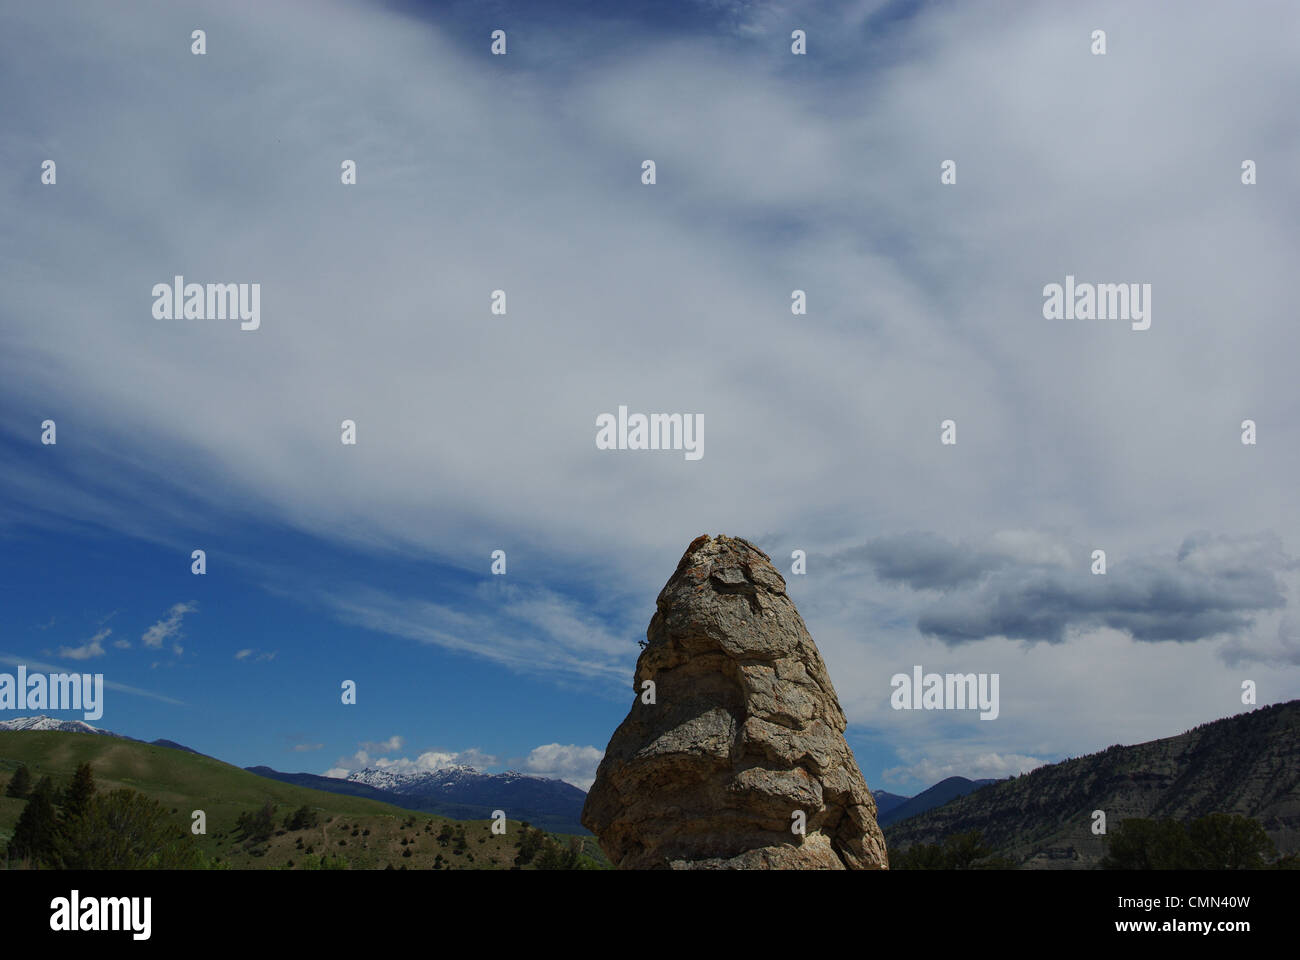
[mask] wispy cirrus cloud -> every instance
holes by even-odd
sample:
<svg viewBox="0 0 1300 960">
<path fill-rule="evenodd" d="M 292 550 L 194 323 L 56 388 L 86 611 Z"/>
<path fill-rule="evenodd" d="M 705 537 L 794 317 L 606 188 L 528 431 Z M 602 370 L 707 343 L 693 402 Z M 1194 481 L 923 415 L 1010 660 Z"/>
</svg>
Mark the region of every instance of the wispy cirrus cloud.
<svg viewBox="0 0 1300 960">
<path fill-rule="evenodd" d="M 108 689 L 133 695 L 145 697 L 175 706 L 185 706 L 184 701 L 132 686 L 105 679 L 104 686 Z M 33 669 L 50 673 L 68 672 L 67 668 L 27 658 L 23 658 L 7 653 L 0 653 L 0 663 L 5 663 L 13 665 L 25 665 L 29 670 Z"/>
<path fill-rule="evenodd" d="M 373 631 L 426 643 L 528 672 L 555 672 L 576 676 L 625 682 L 629 654 L 637 648 L 627 637 L 611 633 L 606 621 L 583 609 L 576 600 L 542 587 L 489 582 L 452 605 L 393 594 L 373 588 L 320 592 L 314 601 L 331 610 L 343 621 Z"/>
</svg>

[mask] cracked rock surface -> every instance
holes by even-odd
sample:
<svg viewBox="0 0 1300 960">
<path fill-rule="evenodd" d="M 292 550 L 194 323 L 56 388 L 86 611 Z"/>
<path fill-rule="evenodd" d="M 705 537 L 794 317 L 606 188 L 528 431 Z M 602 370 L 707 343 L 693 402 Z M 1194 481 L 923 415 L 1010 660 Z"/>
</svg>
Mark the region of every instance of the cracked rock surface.
<svg viewBox="0 0 1300 960">
<path fill-rule="evenodd" d="M 635 673 L 633 709 L 612 736 L 581 816 L 614 865 L 625 869 L 887 869 L 888 859 L 872 796 L 844 738 L 845 718 L 819 653 L 768 555 L 741 538 L 702 536 L 693 541 L 661 593 Z M 791 832 L 799 810 L 806 820 L 804 835 Z M 653 681 L 654 703 L 645 703 L 645 681 Z"/>
</svg>

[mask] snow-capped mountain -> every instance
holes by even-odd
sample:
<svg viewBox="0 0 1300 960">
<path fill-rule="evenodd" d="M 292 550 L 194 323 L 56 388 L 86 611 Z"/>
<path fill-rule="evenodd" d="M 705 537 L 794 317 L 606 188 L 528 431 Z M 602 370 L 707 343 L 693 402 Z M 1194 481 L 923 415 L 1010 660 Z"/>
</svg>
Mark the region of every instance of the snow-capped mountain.
<svg viewBox="0 0 1300 960">
<path fill-rule="evenodd" d="M 579 820 L 587 796 L 584 791 L 564 781 L 511 771 L 499 774 L 485 774 L 468 765 L 456 765 L 434 771 L 402 774 L 388 769 L 366 768 L 341 779 L 302 773 L 283 773 L 267 767 L 245 768 L 260 776 L 337 793 L 366 796 L 412 810 L 434 813 L 456 819 L 489 819 L 495 810 L 504 810 L 509 818 L 529 821 L 536 826 L 565 833 L 588 833 Z"/>
<path fill-rule="evenodd" d="M 82 721 L 72 720 L 61 720 L 43 715 L 23 717 L 0 721 L 0 732 L 24 731 L 29 732 L 63 732 L 101 735 L 140 743 L 144 741 L 108 730 L 95 727 Z M 156 740 L 148 742 L 150 745 L 170 748 L 198 754 L 198 751 L 170 740 Z"/>
<path fill-rule="evenodd" d="M 426 804 L 454 804 L 490 810 L 503 809 L 509 816 L 527 819 L 559 817 L 574 822 L 579 821 L 586 796 L 583 791 L 564 781 L 522 774 L 514 771 L 500 774 L 484 774 L 469 766 L 457 765 L 429 772 L 399 773 L 371 768 L 355 772 L 347 778 L 349 782 L 365 784 L 407 802 Z"/>
<path fill-rule="evenodd" d="M 352 782 L 361 783 L 382 790 L 386 790 L 398 793 L 418 793 L 428 789 L 437 789 L 446 784 L 453 782 L 457 776 L 462 774 L 481 776 L 476 769 L 469 765 L 455 764 L 433 771 L 410 773 L 401 773 L 381 768 L 366 768 L 352 773 L 346 779 Z"/>
<path fill-rule="evenodd" d="M 72 720 L 61 720 L 41 715 L 30 717 L 23 717 L 10 720 L 0 721 L 0 731 L 54 731 L 96 734 L 122 738 L 119 734 L 95 727 L 82 721 Z"/>
<path fill-rule="evenodd" d="M 244 768 L 259 776 L 330 792 L 366 797 L 414 811 L 433 813 L 455 819 L 490 819 L 496 810 L 505 810 L 509 818 L 528 821 L 538 827 L 564 833 L 588 833 L 580 821 L 586 793 L 564 781 L 511 771 L 500 774 L 485 774 L 468 765 L 457 765 L 432 772 L 400 773 L 387 769 L 369 768 L 353 772 L 346 778 L 336 778 L 304 773 L 285 773 L 263 766 Z"/>
<path fill-rule="evenodd" d="M 432 771 L 402 773 L 380 768 L 367 768 L 352 773 L 345 779 L 378 789 L 408 796 L 438 796 L 463 798 L 467 789 L 471 791 L 478 787 L 492 786 L 492 793 L 525 780 L 541 786 L 563 782 L 510 770 L 501 774 L 483 774 L 470 765 L 454 764 Z"/>
</svg>

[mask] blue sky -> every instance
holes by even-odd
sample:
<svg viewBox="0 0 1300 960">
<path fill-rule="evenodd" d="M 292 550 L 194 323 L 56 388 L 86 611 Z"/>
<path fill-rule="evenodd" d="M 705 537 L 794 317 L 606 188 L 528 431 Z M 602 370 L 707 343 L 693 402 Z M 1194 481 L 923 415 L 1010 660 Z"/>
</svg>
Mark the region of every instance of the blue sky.
<svg viewBox="0 0 1300 960">
<path fill-rule="evenodd" d="M 1295 118 L 1300 11 L 1263 2 L 1226 22 L 1214 4 L 1186 3 L 1172 20 L 1154 5 L 793 3 L 558 4 L 130 3 L 110 9 L 58 2 L 0 10 L 0 209 L 0 657 L 102 673 L 111 686 L 101 726 L 144 739 L 167 737 L 237 764 L 336 773 L 374 762 L 409 769 L 458 760 L 586 781 L 630 701 L 630 674 L 657 595 L 689 541 L 704 531 L 748 537 L 788 573 L 793 549 L 808 552 L 808 574 L 786 576 L 851 721 L 847 734 L 870 786 L 909 794 L 947 775 L 1000 776 L 1116 743 L 1142 742 L 1241 711 L 1240 683 L 1257 682 L 1261 705 L 1300 696 L 1297 329 L 1290 285 L 1298 250 Z M 914 666 L 1001 674 L 1000 717 L 891 710 L 889 678 Z M 620 406 L 705 416 L 705 456 L 595 449 L 595 418 Z M 1043 319 L 1042 288 L 1065 278 L 1153 284 L 1153 325 Z M 263 324 L 154 318 L 150 289 L 179 273 L 194 282 L 260 282 Z M 1261 424 L 1256 447 L 1239 443 L 1244 417 Z M 1111 559 L 1105 579 L 1088 572 L 1096 547 Z M 958 421 L 958 445 L 938 443 L 943 419 Z M 808 291 L 808 315 L 790 314 L 791 290 Z M 794 28 L 808 31 L 808 56 L 789 53 Z M 507 56 L 488 53 L 494 28 L 507 30 Z M 207 550 L 207 575 L 189 574 L 192 549 Z M 358 444 L 339 444 L 342 419 L 358 423 Z M 509 294 L 507 316 L 488 312 L 496 288 Z M 494 549 L 507 551 L 507 575 L 488 573 Z M 358 704 L 338 702 L 344 679 L 358 682 Z M 1095 28 L 1108 30 L 1107 55 L 1089 52 Z M 1259 164 L 1256 186 L 1239 181 L 1244 158 Z M 57 421 L 58 444 L 39 443 L 44 419 Z M 189 52 L 194 28 L 207 30 L 207 54 Z M 341 161 L 357 162 L 357 184 L 340 184 Z M 43 160 L 57 161 L 57 184 L 40 183 Z M 940 163 L 952 159 L 958 183 L 940 184 Z M 657 184 L 639 181 L 646 158 L 657 161 Z"/>
<path fill-rule="evenodd" d="M 523 560 L 508 556 L 507 579 L 490 576 L 488 554 L 477 575 L 453 565 L 339 548 L 327 541 L 257 524 L 224 527 L 215 543 L 210 530 L 196 534 L 195 545 L 208 551 L 208 573 L 192 575 L 190 555 L 147 541 L 75 528 L 17 524 L 7 527 L 1 556 L 7 635 L 14 641 L 0 649 L 1 669 L 11 673 L 17 664 L 104 673 L 109 686 L 104 717 L 95 724 L 141 739 L 169 738 L 239 765 L 265 764 L 320 773 L 367 743 L 390 743 L 395 735 L 419 754 L 496 768 L 528 769 L 585 781 L 591 757 L 575 753 L 576 769 L 538 767 L 557 751 L 534 752 L 539 728 L 564 747 L 620 720 L 626 707 L 619 693 L 617 655 L 582 666 L 575 676 L 528 658 L 529 645 L 547 642 L 544 626 L 574 613 L 601 631 L 609 625 L 555 592 L 566 585 L 556 577 L 522 576 L 509 568 Z M 475 629 L 446 642 L 465 642 L 460 650 L 374 628 L 319 599 L 322 585 L 375 582 L 420 604 L 445 605 L 457 621 L 448 625 L 434 609 L 417 608 L 398 630 L 457 631 L 469 622 Z M 621 634 L 623 660 L 635 661 L 637 630 Z M 342 680 L 358 683 L 357 704 L 341 705 Z M 501 639 L 478 631 L 479 626 L 508 635 Z M 532 617 L 511 616 L 522 605 Z M 81 714 L 48 712 L 75 720 Z"/>
</svg>

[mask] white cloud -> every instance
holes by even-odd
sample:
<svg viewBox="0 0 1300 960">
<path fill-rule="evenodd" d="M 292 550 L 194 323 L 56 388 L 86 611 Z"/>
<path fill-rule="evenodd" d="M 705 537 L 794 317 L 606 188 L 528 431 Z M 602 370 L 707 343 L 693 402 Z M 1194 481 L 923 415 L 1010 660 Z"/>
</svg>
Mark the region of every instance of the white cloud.
<svg viewBox="0 0 1300 960">
<path fill-rule="evenodd" d="M 892 785 L 902 784 L 915 790 L 920 783 L 923 790 L 948 777 L 959 776 L 972 780 L 985 779 L 1002 779 L 1031 771 L 1043 765 L 1044 761 L 1034 757 L 1015 754 L 1003 754 L 990 751 L 971 756 L 965 755 L 950 755 L 944 758 L 927 757 L 914 763 L 885 769 L 882 774 L 885 782 Z"/>
<path fill-rule="evenodd" d="M 75 660 L 82 660 L 105 655 L 106 652 L 101 642 L 111 634 L 112 630 L 107 628 L 98 632 L 86 643 L 77 647 L 59 647 L 59 656 Z"/>
<path fill-rule="evenodd" d="M 551 743 L 534 748 L 524 762 L 524 771 L 540 776 L 566 781 L 584 790 L 588 790 L 594 781 L 597 768 L 603 756 L 603 751 L 593 746 L 566 745 Z"/>
<path fill-rule="evenodd" d="M 179 635 L 184 616 L 197 610 L 197 603 L 177 603 L 170 608 L 167 615 L 153 624 L 141 637 L 144 646 L 154 648 L 161 648 L 165 641 Z"/>
<path fill-rule="evenodd" d="M 320 743 L 302 743 L 293 745 L 292 750 L 295 752 L 309 752 L 321 749 L 323 748 L 324 744 Z M 329 776 L 333 774 L 327 773 L 326 776 Z"/>
<path fill-rule="evenodd" d="M 456 766 L 470 766 L 483 773 L 499 764 L 498 758 L 475 748 L 459 751 L 430 750 L 420 753 L 416 758 L 402 757 L 374 756 L 377 752 L 393 752 L 400 749 L 404 743 L 403 737 L 394 735 L 386 741 L 375 743 L 368 742 L 360 744 L 361 749 L 351 756 L 338 758 L 336 765 L 326 776 L 339 776 L 338 771 L 344 771 L 341 776 L 346 777 L 348 773 L 367 768 L 373 768 L 399 774 L 427 773 Z"/>
</svg>

